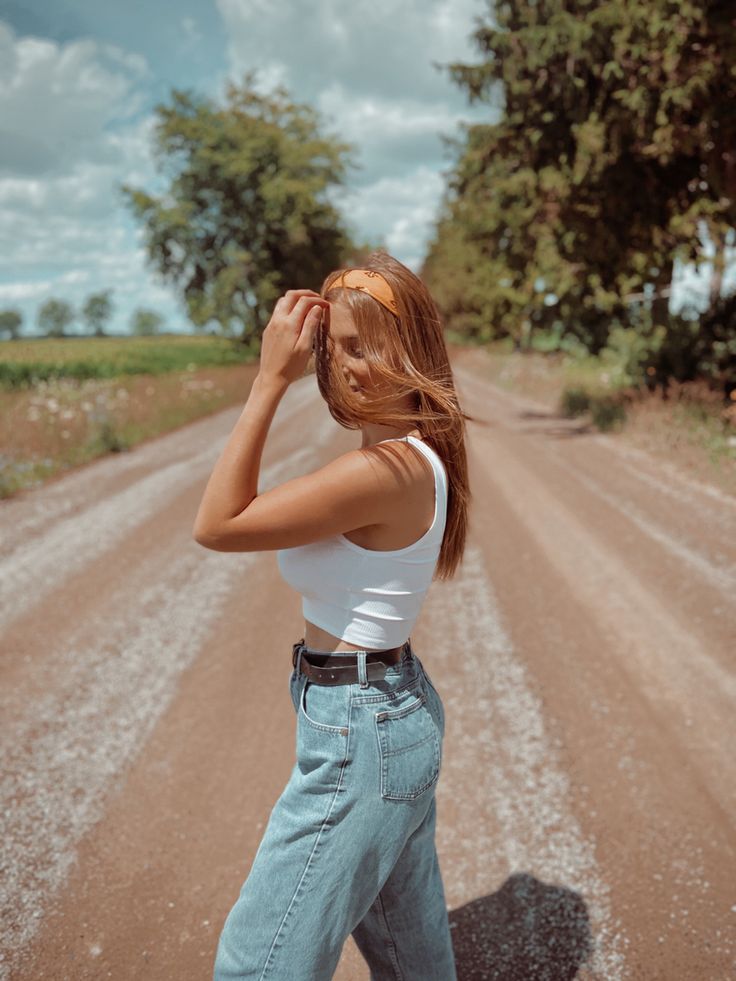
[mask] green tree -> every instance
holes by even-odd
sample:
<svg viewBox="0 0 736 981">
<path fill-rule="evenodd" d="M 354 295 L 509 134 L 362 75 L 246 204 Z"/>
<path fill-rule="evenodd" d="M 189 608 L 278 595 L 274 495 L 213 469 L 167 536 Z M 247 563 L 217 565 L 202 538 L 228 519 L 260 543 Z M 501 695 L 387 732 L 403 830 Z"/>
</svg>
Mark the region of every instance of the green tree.
<svg viewBox="0 0 736 981">
<path fill-rule="evenodd" d="M 75 314 L 71 305 L 65 301 L 52 298 L 46 301 L 39 309 L 37 313 L 37 324 L 48 337 L 64 337 L 66 329 L 74 320 Z"/>
<path fill-rule="evenodd" d="M 163 317 L 157 312 L 146 308 L 138 308 L 132 312 L 130 321 L 131 327 L 134 334 L 140 336 L 157 334 L 165 321 Z"/>
<path fill-rule="evenodd" d="M 466 126 L 422 273 L 449 305 L 445 314 L 479 337 L 509 335 L 522 347 L 535 327 L 559 327 L 597 353 L 605 344 L 613 325 L 633 326 L 664 344 L 667 332 L 691 330 L 669 315 L 669 296 L 675 260 L 703 263 L 707 257 L 698 229 L 706 226 L 717 243 L 736 219 L 736 75 L 736 39 L 728 0 L 609 0 L 505 0 L 496 4 L 472 35 L 483 56 L 478 65 L 448 64 L 452 78 L 475 100 L 496 106 L 498 122 Z"/>
<path fill-rule="evenodd" d="M 123 184 L 122 190 L 136 217 L 143 222 L 149 258 L 163 277 L 180 288 L 192 322 L 199 327 L 215 321 L 226 334 L 238 328 L 244 342 L 261 335 L 277 297 L 288 288 L 318 288 L 324 275 L 339 264 L 353 245 L 326 193 L 344 180 L 350 147 L 320 132 L 321 119 L 313 108 L 292 102 L 283 86 L 264 96 L 253 89 L 254 72 L 248 72 L 241 86 L 228 85 L 225 106 L 187 92 L 173 90 L 170 104 L 156 107 L 155 153 L 159 170 L 168 181 L 168 189 L 159 197 Z"/>
<path fill-rule="evenodd" d="M 0 312 L 0 331 L 6 331 L 10 334 L 10 338 L 14 340 L 18 339 L 23 318 L 21 312 L 15 309 L 7 309 Z"/>
<path fill-rule="evenodd" d="M 85 322 L 95 336 L 104 336 L 104 326 L 109 320 L 112 313 L 112 307 L 111 296 L 112 290 L 109 289 L 89 295 L 82 308 L 82 316 Z"/>
</svg>

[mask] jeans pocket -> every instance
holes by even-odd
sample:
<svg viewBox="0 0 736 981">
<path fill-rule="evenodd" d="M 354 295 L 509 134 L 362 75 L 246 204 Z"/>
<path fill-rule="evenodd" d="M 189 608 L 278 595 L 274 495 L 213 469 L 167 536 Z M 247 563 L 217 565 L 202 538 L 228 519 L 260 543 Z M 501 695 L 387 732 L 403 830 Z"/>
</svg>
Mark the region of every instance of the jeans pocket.
<svg viewBox="0 0 736 981">
<path fill-rule="evenodd" d="M 418 691 L 415 699 L 397 709 L 375 712 L 374 718 L 378 739 L 380 759 L 380 790 L 382 798 L 394 800 L 414 800 L 424 793 L 437 782 L 440 770 L 442 750 L 440 729 L 428 707 L 426 692 Z"/>
<path fill-rule="evenodd" d="M 327 686 L 318 684 L 305 677 L 300 692 L 297 683 L 298 717 L 313 729 L 325 732 L 344 736 L 348 735 L 349 699 L 345 693 L 349 694 L 349 686 Z"/>
</svg>

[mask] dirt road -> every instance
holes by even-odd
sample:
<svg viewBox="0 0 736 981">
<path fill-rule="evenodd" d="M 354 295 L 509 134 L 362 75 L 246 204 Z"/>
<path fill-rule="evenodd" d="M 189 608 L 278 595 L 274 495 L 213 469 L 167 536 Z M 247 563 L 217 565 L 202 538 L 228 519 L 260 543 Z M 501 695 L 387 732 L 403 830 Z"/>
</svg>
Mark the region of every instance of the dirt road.
<svg viewBox="0 0 736 981">
<path fill-rule="evenodd" d="M 479 420 L 468 427 L 473 506 L 467 554 L 455 581 L 433 584 L 411 640 L 446 702 L 447 727 L 438 801 L 438 840 L 460 979 L 715 981 L 736 977 L 736 767 L 734 760 L 736 613 L 736 501 L 631 448 L 622 437 L 590 434 L 532 402 L 496 389 L 482 379 L 482 359 L 467 351 L 454 360 L 463 407 Z M 295 721 L 288 691 L 291 645 L 302 633 L 299 598 L 279 579 L 274 553 L 210 553 L 191 540 L 191 526 L 207 478 L 240 410 L 235 408 L 120 455 L 107 458 L 0 506 L 0 636 L 1 641 L 3 921 L 1 979 L 207 981 L 221 924 L 241 888 L 270 812 L 292 767 Z M 310 376 L 290 388 L 277 413 L 264 456 L 261 490 L 315 468 L 359 441 L 333 423 Z M 368 970 L 349 939 L 336 978 L 367 981 Z M 262 673 L 255 683 L 241 669 L 258 658 Z"/>
</svg>

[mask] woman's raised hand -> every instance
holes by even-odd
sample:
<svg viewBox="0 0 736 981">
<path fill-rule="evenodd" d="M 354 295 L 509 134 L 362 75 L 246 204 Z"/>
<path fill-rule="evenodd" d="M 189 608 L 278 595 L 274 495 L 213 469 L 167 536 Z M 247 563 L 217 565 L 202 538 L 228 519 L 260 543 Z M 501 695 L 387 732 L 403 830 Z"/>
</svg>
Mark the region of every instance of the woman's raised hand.
<svg viewBox="0 0 736 981">
<path fill-rule="evenodd" d="M 315 333 L 320 324 L 323 312 L 329 310 L 329 302 L 313 290 L 305 289 L 293 289 L 288 291 L 276 301 L 272 315 L 262 337 L 259 375 L 286 385 L 302 377 L 312 351 Z"/>
</svg>

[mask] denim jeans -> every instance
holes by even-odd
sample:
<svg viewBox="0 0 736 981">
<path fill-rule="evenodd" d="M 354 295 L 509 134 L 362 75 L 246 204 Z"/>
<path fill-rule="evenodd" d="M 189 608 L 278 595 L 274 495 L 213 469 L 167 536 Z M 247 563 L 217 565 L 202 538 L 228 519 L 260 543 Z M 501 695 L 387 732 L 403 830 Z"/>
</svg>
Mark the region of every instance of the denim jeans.
<svg viewBox="0 0 736 981">
<path fill-rule="evenodd" d="M 288 682 L 296 718 L 296 761 L 286 786 L 272 810 L 249 873 L 225 921 L 218 943 L 214 968 L 214 980 L 331 981 L 347 937 L 351 935 L 370 968 L 371 981 L 456 981 L 452 943 L 442 880 L 435 846 L 436 788 L 440 770 L 445 722 L 442 701 L 408 640 L 398 664 L 389 666 L 384 679 L 366 679 L 364 653 L 358 653 L 360 682 L 329 686 L 311 681 L 298 670 L 305 647 L 302 640 L 293 646 L 297 662 Z"/>
</svg>

